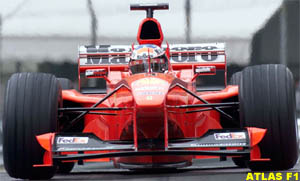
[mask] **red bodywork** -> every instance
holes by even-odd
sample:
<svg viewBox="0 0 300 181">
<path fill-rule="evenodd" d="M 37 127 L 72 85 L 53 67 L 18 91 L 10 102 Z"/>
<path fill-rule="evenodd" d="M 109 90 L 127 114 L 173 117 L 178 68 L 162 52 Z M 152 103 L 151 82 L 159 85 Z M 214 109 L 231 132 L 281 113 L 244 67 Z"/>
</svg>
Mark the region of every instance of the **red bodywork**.
<svg viewBox="0 0 300 181">
<path fill-rule="evenodd" d="M 169 63 L 169 71 L 165 73 L 144 73 L 131 75 L 128 69 L 128 65 L 121 64 L 111 65 L 83 66 L 79 65 L 78 71 L 79 75 L 79 86 L 80 84 L 80 74 L 89 69 L 106 69 L 107 75 L 101 78 L 106 78 L 107 88 L 107 94 L 83 94 L 74 89 L 72 90 L 63 90 L 62 94 L 64 102 L 72 102 L 87 108 L 92 106 L 102 99 L 109 93 L 121 86 L 116 92 L 103 102 L 96 107 L 105 108 L 121 107 L 127 109 L 121 110 L 94 111 L 97 112 L 114 113 L 117 115 L 108 115 L 86 114 L 83 119 L 84 123 L 83 133 L 92 133 L 102 140 L 106 141 L 119 140 L 134 140 L 135 151 L 156 150 L 162 149 L 157 147 L 149 148 L 140 148 L 138 141 L 148 139 L 157 139 L 162 141 L 164 145 L 164 149 L 168 149 L 168 141 L 172 139 L 193 138 L 198 138 L 204 135 L 209 130 L 222 129 L 220 113 L 212 109 L 206 111 L 190 113 L 185 112 L 208 108 L 194 108 L 178 109 L 173 106 L 186 105 L 194 105 L 203 104 L 203 102 L 197 99 L 182 89 L 179 84 L 203 99 L 210 103 L 221 103 L 230 98 L 238 97 L 238 86 L 226 86 L 226 57 L 224 62 L 220 63 L 208 62 L 204 63 L 176 64 Z M 217 158 L 220 156 L 210 156 L 202 155 L 198 156 L 186 155 L 154 156 L 137 156 L 87 159 L 83 162 L 113 161 L 117 167 L 121 164 L 141 165 L 156 165 L 184 163 L 185 166 L 192 164 L 192 159 Z M 195 73 L 195 66 L 212 66 L 216 68 L 225 70 L 225 88 L 217 91 L 196 91 L 196 77 L 200 75 Z M 153 44 L 161 46 L 163 41 L 163 34 L 159 22 L 153 18 L 146 18 L 141 23 L 138 31 L 137 40 L 139 44 Z M 260 151 L 257 145 L 265 135 L 266 130 L 255 128 L 248 128 L 251 145 L 250 160 L 265 160 L 260 158 Z M 41 145 L 46 151 L 44 164 L 35 166 L 48 166 L 52 164 L 52 159 L 51 146 L 53 142 L 54 134 L 47 134 L 36 137 Z M 143 25 L 149 22 L 156 23 L 160 37 L 156 39 L 142 39 L 141 36 Z M 90 53 L 88 54 L 80 54 L 80 58 L 84 58 L 90 56 L 104 56 L 106 53 Z M 219 150 L 220 148 L 189 148 L 187 150 Z M 225 55 L 225 51 L 215 51 L 211 50 L 206 52 L 208 54 L 215 53 L 219 55 Z M 85 151 L 84 154 L 95 153 L 103 153 L 112 152 L 112 150 L 107 151 Z M 171 55 L 169 48 L 167 46 L 166 53 L 169 60 Z M 73 152 L 64 152 L 61 154 L 73 154 Z M 123 53 L 124 57 L 130 55 L 129 53 Z M 114 53 L 110 53 L 106 56 L 114 55 Z M 227 148 L 230 149 L 243 149 L 241 148 Z M 122 53 L 115 53 L 119 56 Z"/>
</svg>

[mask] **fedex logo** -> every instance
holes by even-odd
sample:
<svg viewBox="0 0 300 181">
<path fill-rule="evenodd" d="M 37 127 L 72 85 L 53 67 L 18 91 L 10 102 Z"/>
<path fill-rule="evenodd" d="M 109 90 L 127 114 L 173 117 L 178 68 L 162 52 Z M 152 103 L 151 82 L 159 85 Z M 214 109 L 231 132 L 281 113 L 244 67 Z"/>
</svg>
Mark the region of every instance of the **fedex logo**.
<svg viewBox="0 0 300 181">
<path fill-rule="evenodd" d="M 241 139 L 246 139 L 246 136 L 244 132 L 233 132 L 231 133 L 216 133 L 214 134 L 215 140 L 226 140 Z"/>
<path fill-rule="evenodd" d="M 87 144 L 88 142 L 88 137 L 58 137 L 57 140 L 57 144 Z"/>
</svg>

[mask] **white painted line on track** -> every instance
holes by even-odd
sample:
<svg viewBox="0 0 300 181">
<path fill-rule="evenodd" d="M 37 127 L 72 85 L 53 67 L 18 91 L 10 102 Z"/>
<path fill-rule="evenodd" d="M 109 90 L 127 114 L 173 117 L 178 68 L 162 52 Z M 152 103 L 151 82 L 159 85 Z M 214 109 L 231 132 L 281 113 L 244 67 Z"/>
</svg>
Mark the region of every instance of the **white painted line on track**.
<svg viewBox="0 0 300 181">
<path fill-rule="evenodd" d="M 298 130 L 299 134 L 298 135 L 300 140 L 300 118 L 297 119 L 298 125 Z M 299 144 L 299 146 L 300 146 L 300 145 Z"/>
</svg>

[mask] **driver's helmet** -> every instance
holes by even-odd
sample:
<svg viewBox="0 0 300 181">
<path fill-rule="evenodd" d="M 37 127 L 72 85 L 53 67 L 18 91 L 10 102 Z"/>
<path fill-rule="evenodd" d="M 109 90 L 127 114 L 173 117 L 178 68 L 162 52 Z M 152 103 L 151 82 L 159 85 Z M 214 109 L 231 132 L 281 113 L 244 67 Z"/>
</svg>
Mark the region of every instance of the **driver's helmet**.
<svg viewBox="0 0 300 181">
<path fill-rule="evenodd" d="M 133 50 L 131 54 L 129 65 L 130 69 L 133 74 L 139 73 L 152 72 L 157 72 L 164 73 L 167 69 L 168 71 L 168 63 L 167 58 L 165 54 L 165 51 L 158 46 L 150 44 L 143 44 L 145 45 L 140 45 Z"/>
</svg>

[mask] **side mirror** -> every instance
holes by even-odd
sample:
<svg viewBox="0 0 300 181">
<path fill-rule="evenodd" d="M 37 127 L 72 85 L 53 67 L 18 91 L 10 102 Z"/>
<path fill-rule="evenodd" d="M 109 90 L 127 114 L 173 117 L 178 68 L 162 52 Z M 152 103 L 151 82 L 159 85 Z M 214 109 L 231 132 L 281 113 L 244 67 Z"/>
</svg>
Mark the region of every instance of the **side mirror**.
<svg viewBox="0 0 300 181">
<path fill-rule="evenodd" d="M 88 78 L 102 78 L 103 76 L 107 76 L 107 70 L 105 69 L 87 69 L 85 72 L 85 76 Z"/>
<path fill-rule="evenodd" d="M 196 74 L 207 75 L 215 75 L 216 73 L 216 67 L 214 66 L 196 66 L 195 68 L 195 72 Z"/>
<path fill-rule="evenodd" d="M 110 83 L 110 81 L 107 77 L 108 73 L 107 69 L 87 69 L 85 72 L 85 76 L 88 78 L 102 78 L 106 80 L 106 81 Z"/>
<path fill-rule="evenodd" d="M 204 66 L 195 66 L 194 71 L 195 74 L 193 78 L 192 77 L 192 81 L 196 79 L 198 76 L 205 75 L 216 75 L 216 67 L 214 66 L 206 66 L 202 65 Z"/>
</svg>

